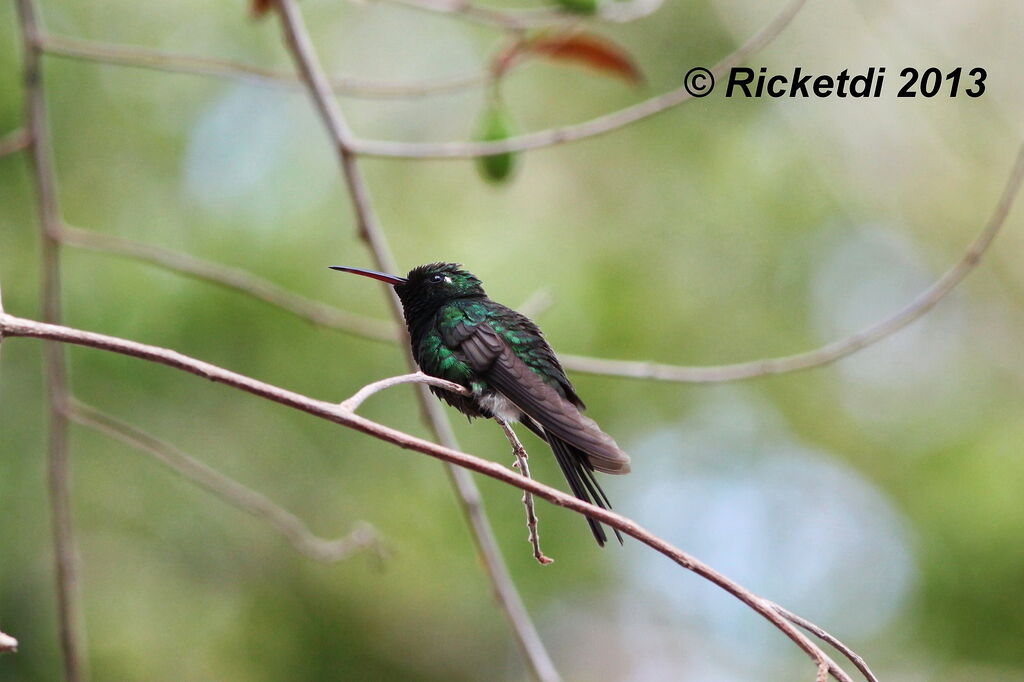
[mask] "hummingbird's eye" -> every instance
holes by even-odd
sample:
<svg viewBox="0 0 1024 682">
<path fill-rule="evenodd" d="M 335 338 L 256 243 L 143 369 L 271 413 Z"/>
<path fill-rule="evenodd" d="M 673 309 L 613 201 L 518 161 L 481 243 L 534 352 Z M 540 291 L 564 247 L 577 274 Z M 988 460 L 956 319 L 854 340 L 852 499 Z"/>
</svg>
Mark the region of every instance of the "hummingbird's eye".
<svg viewBox="0 0 1024 682">
<path fill-rule="evenodd" d="M 434 283 L 438 283 L 442 282 L 445 278 L 442 274 L 432 274 L 428 279 L 429 282 Z"/>
</svg>

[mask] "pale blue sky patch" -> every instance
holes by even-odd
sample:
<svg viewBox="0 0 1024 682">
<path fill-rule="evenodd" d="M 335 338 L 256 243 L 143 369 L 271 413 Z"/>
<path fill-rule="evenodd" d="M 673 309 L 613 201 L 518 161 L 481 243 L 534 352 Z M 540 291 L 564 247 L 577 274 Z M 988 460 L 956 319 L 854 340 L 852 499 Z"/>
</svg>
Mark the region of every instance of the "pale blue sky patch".
<svg viewBox="0 0 1024 682">
<path fill-rule="evenodd" d="M 297 94 L 274 89 L 242 85 L 226 89 L 199 116 L 188 141 L 184 158 L 183 189 L 188 197 L 217 216 L 242 218 L 254 225 L 275 225 L 320 203 L 331 185 L 337 183 L 337 168 L 325 151 L 331 151 L 323 132 L 315 127 L 306 101 Z"/>
<path fill-rule="evenodd" d="M 644 462 L 645 476 L 619 505 L 641 524 L 754 591 L 816 621 L 850 642 L 876 636 L 897 616 L 916 579 L 910 524 L 882 491 L 835 455 L 802 445 L 768 404 L 740 389 L 728 388 L 708 393 L 706 405 L 679 426 L 660 431 L 633 449 L 634 460 Z M 751 661 L 783 663 L 799 653 L 780 645 L 780 634 L 732 597 L 704 581 L 684 574 L 677 565 L 654 553 L 642 553 L 624 568 L 645 602 L 663 605 L 656 615 L 703 631 L 711 643 L 727 652 L 741 642 Z M 640 600 L 629 590 L 632 607 Z"/>
</svg>

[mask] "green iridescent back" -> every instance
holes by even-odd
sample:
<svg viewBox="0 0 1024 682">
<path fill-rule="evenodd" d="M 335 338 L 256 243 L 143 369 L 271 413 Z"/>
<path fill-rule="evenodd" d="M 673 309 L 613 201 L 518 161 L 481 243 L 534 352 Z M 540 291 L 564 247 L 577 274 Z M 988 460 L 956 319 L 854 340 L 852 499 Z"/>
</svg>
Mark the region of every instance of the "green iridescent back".
<svg viewBox="0 0 1024 682">
<path fill-rule="evenodd" d="M 451 350 L 458 345 L 449 334 L 457 327 L 487 324 L 510 346 L 517 357 L 561 395 L 582 408 L 582 403 L 577 396 L 553 352 L 534 323 L 516 311 L 485 298 L 474 298 L 455 299 L 441 306 L 432 318 L 413 331 L 413 353 L 418 365 L 425 373 L 452 381 L 478 393 L 490 391 L 491 386 Z M 432 389 L 435 394 L 469 416 L 481 416 L 473 400 L 444 391 Z"/>
</svg>

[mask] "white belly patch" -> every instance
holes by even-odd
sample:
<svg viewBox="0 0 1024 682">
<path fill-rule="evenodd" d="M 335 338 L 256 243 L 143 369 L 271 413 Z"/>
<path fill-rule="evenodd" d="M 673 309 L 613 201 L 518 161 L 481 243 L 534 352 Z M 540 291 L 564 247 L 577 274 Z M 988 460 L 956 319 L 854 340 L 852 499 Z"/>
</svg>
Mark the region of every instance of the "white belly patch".
<svg viewBox="0 0 1024 682">
<path fill-rule="evenodd" d="M 497 393 L 488 393 L 477 398 L 479 405 L 489 411 L 497 418 L 503 421 L 510 422 L 515 422 L 519 421 L 522 414 L 518 407 L 504 396 Z"/>
</svg>

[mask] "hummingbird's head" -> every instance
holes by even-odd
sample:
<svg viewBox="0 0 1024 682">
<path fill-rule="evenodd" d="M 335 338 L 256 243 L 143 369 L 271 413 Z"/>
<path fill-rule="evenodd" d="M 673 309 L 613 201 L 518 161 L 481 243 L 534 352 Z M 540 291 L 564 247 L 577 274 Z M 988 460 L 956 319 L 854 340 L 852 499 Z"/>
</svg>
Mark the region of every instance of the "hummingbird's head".
<svg viewBox="0 0 1024 682">
<path fill-rule="evenodd" d="M 406 310 L 423 310 L 442 302 L 458 298 L 485 296 L 480 280 L 458 264 L 452 263 L 437 262 L 419 266 L 411 270 L 405 278 L 375 271 L 343 266 L 329 266 L 333 269 L 376 279 L 393 285 L 397 294 Z"/>
<path fill-rule="evenodd" d="M 403 303 L 439 301 L 468 297 L 485 296 L 480 279 L 465 270 L 459 264 L 438 262 L 419 266 L 410 271 L 403 283 L 395 285 L 395 289 Z"/>
</svg>

